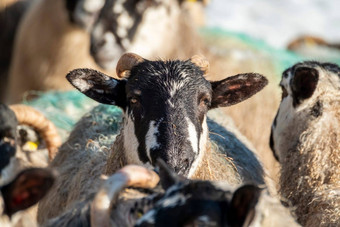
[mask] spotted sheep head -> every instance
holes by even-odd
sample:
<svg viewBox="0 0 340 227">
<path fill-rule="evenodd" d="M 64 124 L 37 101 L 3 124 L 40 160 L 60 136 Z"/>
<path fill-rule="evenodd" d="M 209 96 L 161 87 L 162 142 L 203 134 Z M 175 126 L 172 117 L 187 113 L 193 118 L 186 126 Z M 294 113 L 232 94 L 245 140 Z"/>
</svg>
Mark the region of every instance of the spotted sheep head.
<svg viewBox="0 0 340 227">
<path fill-rule="evenodd" d="M 219 226 L 223 227 L 248 226 L 254 221 L 256 206 L 261 196 L 262 190 L 256 186 L 252 185 L 244 185 L 235 190 L 222 183 L 216 183 L 208 181 L 189 180 L 189 179 L 179 176 L 170 169 L 162 162 L 158 161 L 160 182 L 165 192 L 162 196 L 155 201 L 151 206 L 140 218 L 136 220 L 135 227 L 154 226 Z M 139 209 L 132 209 L 136 212 Z M 142 206 L 147 203 L 143 202 Z"/>
<path fill-rule="evenodd" d="M 149 61 L 135 54 L 127 53 L 120 58 L 116 69 L 117 75 L 123 79 L 115 79 L 95 70 L 87 69 L 75 69 L 68 74 L 67 78 L 74 87 L 89 97 L 101 103 L 120 106 L 124 112 L 124 120 L 122 132 L 124 139 L 124 145 L 126 160 L 131 164 L 142 164 L 149 163 L 153 165 L 159 157 L 178 173 L 189 177 L 194 173 L 206 150 L 206 145 L 208 138 L 208 130 L 206 118 L 207 111 L 214 108 L 229 106 L 240 102 L 250 97 L 259 91 L 267 84 L 267 80 L 262 76 L 254 73 L 241 74 L 218 81 L 207 81 L 204 76 L 210 66 L 207 60 L 199 56 L 195 56 L 185 61 L 176 60 L 170 61 Z"/>
<path fill-rule="evenodd" d="M 337 65 L 329 63 L 321 63 L 313 61 L 308 61 L 296 64 L 283 72 L 280 84 L 282 91 L 282 99 L 278 111 L 271 127 L 270 146 L 276 159 L 280 161 L 283 150 L 288 152 L 291 148 L 288 146 L 296 146 L 302 132 L 306 130 L 309 124 L 318 121 L 322 116 L 325 109 L 331 106 L 330 102 L 337 100 L 339 103 L 340 81 L 340 69 Z"/>
<path fill-rule="evenodd" d="M 98 65 L 107 70 L 114 70 L 115 67 L 121 55 L 126 52 L 135 52 L 145 56 L 167 56 L 173 49 L 171 44 L 178 36 L 178 31 L 177 27 L 180 22 L 180 12 L 182 0 L 107 0 L 105 6 L 101 12 L 99 18 L 91 31 L 91 54 Z"/>
</svg>

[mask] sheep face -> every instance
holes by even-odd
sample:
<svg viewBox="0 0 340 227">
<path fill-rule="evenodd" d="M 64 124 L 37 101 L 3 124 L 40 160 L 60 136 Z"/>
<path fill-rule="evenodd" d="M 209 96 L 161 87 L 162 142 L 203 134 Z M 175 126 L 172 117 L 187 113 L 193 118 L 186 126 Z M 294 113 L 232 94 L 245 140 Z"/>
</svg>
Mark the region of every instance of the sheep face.
<svg viewBox="0 0 340 227">
<path fill-rule="evenodd" d="M 280 160 L 282 155 L 282 151 L 288 152 L 298 144 L 299 135 L 303 132 L 314 122 L 320 120 L 326 109 L 330 109 L 332 105 L 332 102 L 339 102 L 340 82 L 340 69 L 337 65 L 328 63 L 322 63 L 307 61 L 308 62 L 299 63 L 283 72 L 282 79 L 280 83 L 282 90 L 282 99 L 276 116 L 272 124 L 270 140 L 270 146 L 277 160 Z"/>
<path fill-rule="evenodd" d="M 9 109 L 6 105 L 0 103 L 0 173 L 2 173 L 2 171 L 5 167 L 9 165 L 11 158 L 15 156 L 16 150 L 16 129 L 18 124 L 17 120 L 13 111 Z"/>
<path fill-rule="evenodd" d="M 128 53 L 121 58 L 123 62 L 119 62 L 117 68 L 118 76 L 123 69 L 125 69 L 124 73 L 129 78 L 121 80 L 117 80 L 96 71 L 87 69 L 77 69 L 67 74 L 67 79 L 80 91 L 93 99 L 102 103 L 117 105 L 123 109 L 125 113 L 123 131 L 125 155 L 129 164 L 142 164 L 149 163 L 153 166 L 158 158 L 163 160 L 178 173 L 187 176 L 191 176 L 197 167 L 205 151 L 208 138 L 208 130 L 206 120 L 206 114 L 209 109 L 235 104 L 251 96 L 264 87 L 267 82 L 265 78 L 257 74 L 242 74 L 219 81 L 209 82 L 204 77 L 204 71 L 190 60 L 184 61 L 149 61 L 141 58 L 137 60 Z M 136 65 L 128 69 L 123 67 L 132 62 Z"/>
<path fill-rule="evenodd" d="M 124 52 L 129 51 L 136 52 L 144 56 L 165 56 L 161 54 L 168 53 L 167 49 L 173 47 L 169 44 L 179 34 L 175 31 L 177 23 L 177 18 L 180 11 L 179 0 L 143 0 L 139 1 L 133 0 L 128 0 L 112 1 L 107 2 L 98 20 L 91 31 L 91 54 L 100 66 L 107 70 L 114 70 L 119 58 Z"/>
<path fill-rule="evenodd" d="M 69 15 L 70 21 L 89 31 L 92 27 L 97 19 L 98 19 L 100 12 L 105 4 L 105 0 L 65 0 L 66 2 L 66 7 Z"/>
</svg>

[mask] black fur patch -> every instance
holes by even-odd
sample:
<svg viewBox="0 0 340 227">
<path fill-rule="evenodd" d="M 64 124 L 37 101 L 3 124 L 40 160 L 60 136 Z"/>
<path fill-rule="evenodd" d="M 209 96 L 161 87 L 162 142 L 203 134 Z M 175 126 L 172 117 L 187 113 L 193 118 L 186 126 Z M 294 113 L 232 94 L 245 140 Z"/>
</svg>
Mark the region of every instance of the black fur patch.
<svg viewBox="0 0 340 227">
<path fill-rule="evenodd" d="M 311 111 L 311 115 L 315 117 L 316 118 L 322 115 L 323 110 L 323 106 L 321 102 L 320 101 L 319 99 L 312 108 Z"/>
<path fill-rule="evenodd" d="M 68 14 L 70 22 L 75 23 L 74 15 L 73 17 L 78 1 L 79 0 L 63 0 L 65 1 L 66 7 Z"/>
<path fill-rule="evenodd" d="M 279 160 L 279 158 L 275 150 L 274 145 L 273 133 L 271 130 L 270 139 L 270 143 L 269 141 L 270 147 L 271 149 L 274 157 L 278 162 Z"/>
<path fill-rule="evenodd" d="M 273 131 L 273 128 L 275 128 L 277 124 L 277 117 L 278 113 L 277 113 L 273 121 L 270 135 L 270 139 L 269 144 L 272 151 L 273 155 L 278 162 L 279 160 L 279 159 L 274 147 Z"/>
<path fill-rule="evenodd" d="M 291 81 L 290 81 L 293 94 L 293 106 L 295 107 L 301 103 L 304 100 L 311 97 L 313 94 L 316 88 L 318 82 L 319 76 L 319 74 L 317 70 L 313 68 L 305 67 L 300 67 L 295 70 L 294 75 Z"/>
<path fill-rule="evenodd" d="M 16 130 L 18 123 L 15 115 L 13 111 L 9 109 L 6 105 L 0 103 L 0 171 L 9 164 L 11 157 L 15 156 L 16 148 Z M 7 139 L 9 139 L 15 143 L 12 144 L 3 140 Z"/>
</svg>

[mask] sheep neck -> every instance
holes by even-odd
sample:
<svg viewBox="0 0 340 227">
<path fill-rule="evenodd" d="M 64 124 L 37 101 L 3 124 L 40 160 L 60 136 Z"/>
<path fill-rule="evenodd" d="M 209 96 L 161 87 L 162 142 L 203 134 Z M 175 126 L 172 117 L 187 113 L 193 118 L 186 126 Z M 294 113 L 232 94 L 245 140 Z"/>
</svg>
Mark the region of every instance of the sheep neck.
<svg viewBox="0 0 340 227">
<path fill-rule="evenodd" d="M 281 165 L 286 167 L 281 169 L 281 175 L 280 177 L 281 187 L 280 191 L 284 199 L 288 199 L 291 204 L 296 207 L 296 213 L 298 217 L 298 221 L 303 225 L 308 225 L 336 223 L 340 223 L 340 157 L 338 152 L 340 147 L 340 136 L 339 132 L 340 122 L 340 111 L 336 112 L 328 112 L 323 115 L 322 118 L 313 123 L 313 121 L 297 138 L 299 138 L 292 147 L 286 149 L 282 154 L 284 154 Z"/>
</svg>

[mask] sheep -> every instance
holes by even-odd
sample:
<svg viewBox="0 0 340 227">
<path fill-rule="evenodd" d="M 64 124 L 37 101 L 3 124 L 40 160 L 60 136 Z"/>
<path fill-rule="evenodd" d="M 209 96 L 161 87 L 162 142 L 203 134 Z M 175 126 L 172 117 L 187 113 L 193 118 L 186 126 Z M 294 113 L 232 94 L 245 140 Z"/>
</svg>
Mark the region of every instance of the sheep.
<svg viewBox="0 0 340 227">
<path fill-rule="evenodd" d="M 211 73 L 207 75 L 209 79 L 214 80 L 222 79 L 226 72 L 231 75 L 253 71 L 261 73 L 269 79 L 269 84 L 261 93 L 252 99 L 225 109 L 224 112 L 233 119 L 238 128 L 254 145 L 255 151 L 264 163 L 271 176 L 275 181 L 278 164 L 271 154 L 268 142 L 271 124 L 280 101 L 279 90 L 277 86 L 281 69 L 277 69 L 278 62 L 271 54 L 258 51 L 247 43 L 223 35 L 218 31 L 204 30 L 198 33 L 188 12 L 189 5 L 199 6 L 202 1 L 184 1 L 168 0 L 161 3 L 152 3 L 161 5 L 157 11 L 152 8 L 146 10 L 142 20 L 134 20 L 133 14 L 126 13 L 134 0 L 124 0 L 125 5 L 119 9 L 123 12 L 115 12 L 114 8 L 118 5 L 107 6 L 94 26 L 91 31 L 91 53 L 97 64 L 108 70 L 112 70 L 115 66 L 120 55 L 125 51 L 138 53 L 139 55 L 151 58 L 159 57 L 164 59 L 181 58 L 185 59 L 197 53 L 201 53 L 206 56 L 213 65 Z M 166 4 L 172 4 L 168 16 L 159 16 L 156 20 L 152 17 L 166 11 Z M 117 26 L 115 18 L 120 17 L 128 22 L 125 27 Z M 126 40 L 126 32 L 133 37 L 132 41 Z M 147 29 L 145 25 L 149 24 L 149 20 L 153 29 Z M 128 30 L 129 26 L 138 28 L 134 30 Z M 154 23 L 160 24 L 164 22 L 163 26 L 155 26 Z M 249 110 L 253 110 L 250 117 Z M 117 38 L 122 42 L 116 42 Z"/>
<path fill-rule="evenodd" d="M 89 36 L 87 30 L 90 30 L 106 0 L 79 0 L 75 1 L 65 0 L 38 0 L 33 3 L 23 18 L 22 23 L 20 23 L 15 41 L 13 55 L 9 71 L 9 82 L 6 101 L 10 103 L 15 103 L 22 100 L 24 93 L 30 90 L 68 90 L 72 87 L 65 81 L 63 77 L 68 71 L 77 67 L 87 67 L 98 68 L 97 64 L 93 60 L 89 53 Z"/>
<path fill-rule="evenodd" d="M 265 191 L 253 185 L 243 185 L 235 190 L 226 183 L 194 180 L 190 180 L 177 175 L 159 160 L 158 164 L 160 174 L 159 178 L 151 171 L 142 166 L 127 165 L 103 182 L 99 190 L 87 200 L 75 204 L 63 214 L 48 221 L 44 226 L 163 226 L 184 226 L 188 225 L 211 226 L 299 226 L 294 220 L 287 209 L 280 204 L 279 200 L 272 197 Z M 122 190 L 128 186 L 137 186 L 152 189 L 159 179 L 163 190 L 157 189 L 142 192 L 138 188 Z"/>
<path fill-rule="evenodd" d="M 0 5 L 0 50 L 1 48 L 0 57 L 0 81 L 1 79 L 0 88 L 0 102 L 5 102 L 5 96 L 6 86 L 8 82 L 8 72 L 11 59 L 14 41 L 14 37 L 15 37 L 18 25 L 24 13 L 25 13 L 31 2 L 31 1 L 27 0 L 25 1 L 21 1 L 15 2 L 11 4 L 9 3 L 5 4 L 6 7 L 2 8 Z"/>
<path fill-rule="evenodd" d="M 340 111 L 339 107 L 340 97 L 340 66 L 330 63 L 322 63 L 314 61 L 307 61 L 294 65 L 283 72 L 280 84 L 282 91 L 282 100 L 272 125 L 270 143 L 274 155 L 281 164 L 280 192 L 286 202 L 295 208 L 295 212 L 298 218 L 298 222 L 305 226 L 337 226 L 340 222 L 340 158 L 339 154 L 340 142 L 339 126 L 340 120 Z"/>
<path fill-rule="evenodd" d="M 56 177 L 56 173 L 48 169 L 34 168 L 30 168 L 22 171 L 13 179 L 9 182 L 0 186 L 0 211 L 1 215 L 0 220 L 0 226 L 4 227 L 19 226 L 30 226 L 32 227 L 37 226 L 36 219 L 30 219 L 30 217 L 26 215 L 26 211 L 17 213 L 19 211 L 25 210 L 38 202 L 47 192 L 52 186 Z"/>
<path fill-rule="evenodd" d="M 176 46 L 181 46 L 179 43 L 179 34 L 181 27 L 185 23 L 180 21 L 187 19 L 182 12 L 181 1 L 177 0 L 170 0 L 147 2 L 143 1 L 137 2 L 133 0 L 123 0 L 121 1 L 108 1 L 101 14 L 91 31 L 91 54 L 95 60 L 103 69 L 110 70 L 114 70 L 120 56 L 126 52 L 134 52 L 146 57 L 151 58 L 156 56 L 161 57 L 168 58 L 174 50 L 174 46 L 169 44 L 176 44 Z"/>
<path fill-rule="evenodd" d="M 90 114 L 83 117 L 76 125 L 69 138 L 60 148 L 51 166 L 57 169 L 60 174 L 60 181 L 50 193 L 48 201 L 44 200 L 40 203 L 38 219 L 40 223 L 44 223 L 47 219 L 58 216 L 63 209 L 73 202 L 85 198 L 88 194 L 97 190 L 99 184 L 97 180 L 101 174 L 111 175 L 122 166 L 128 164 L 135 164 L 154 165 L 156 159 L 160 158 L 166 161 L 176 172 L 189 177 L 199 175 L 197 171 L 203 172 L 203 159 L 208 160 L 207 156 L 211 155 L 212 172 L 220 172 L 220 176 L 225 179 L 237 184 L 243 181 L 250 181 L 259 184 L 263 183 L 263 174 L 261 165 L 254 154 L 234 137 L 234 141 L 226 135 L 225 130 L 216 129 L 218 140 L 214 143 L 209 141 L 206 114 L 209 109 L 236 104 L 258 92 L 266 85 L 267 81 L 263 76 L 253 73 L 237 75 L 220 81 L 208 82 L 203 76 L 210 64 L 204 58 L 197 56 L 185 61 L 149 61 L 135 54 L 127 53 L 122 56 L 117 65 L 117 75 L 125 79 L 117 80 L 97 71 L 89 69 L 77 69 L 70 72 L 67 77 L 71 84 L 84 94 L 97 101 L 106 104 L 113 104 L 123 109 L 123 119 L 121 131 L 116 137 L 111 151 L 100 147 L 109 147 L 108 140 L 101 140 L 101 135 L 107 138 L 113 135 L 100 128 L 108 127 L 106 122 L 94 121 L 98 117 Z M 224 155 L 216 151 L 219 147 L 223 147 Z M 234 148 L 239 148 L 234 152 L 228 151 Z M 207 174 L 209 169 L 205 168 Z M 220 143 L 224 140 L 225 144 Z"/>
<path fill-rule="evenodd" d="M 51 161 L 61 144 L 61 140 L 54 125 L 44 117 L 41 113 L 30 107 L 22 105 L 15 105 L 9 106 L 0 103 L 0 146 L 1 150 L 0 163 L 1 182 L 11 178 L 25 167 L 46 167 L 50 159 Z M 48 156 L 45 151 L 47 147 Z"/>
</svg>

